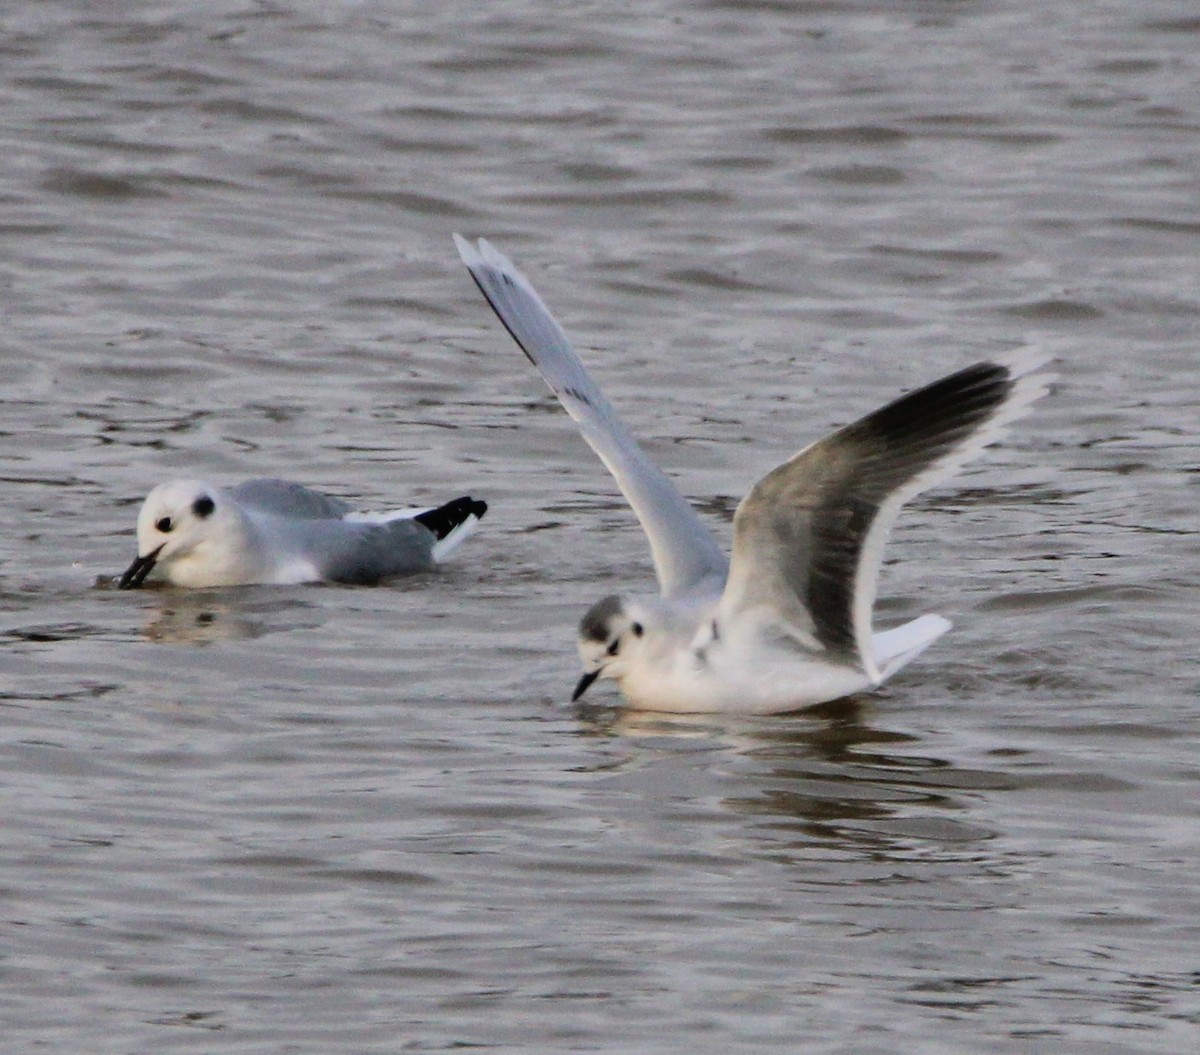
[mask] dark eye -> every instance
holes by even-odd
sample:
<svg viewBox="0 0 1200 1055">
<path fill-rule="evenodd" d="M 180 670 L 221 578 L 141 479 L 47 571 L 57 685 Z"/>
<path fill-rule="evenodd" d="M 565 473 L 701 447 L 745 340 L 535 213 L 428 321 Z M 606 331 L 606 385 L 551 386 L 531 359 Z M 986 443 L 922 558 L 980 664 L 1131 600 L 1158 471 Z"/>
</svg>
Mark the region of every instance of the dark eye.
<svg viewBox="0 0 1200 1055">
<path fill-rule="evenodd" d="M 638 622 L 634 622 L 632 625 L 632 631 L 635 636 L 640 638 L 644 632 L 644 627 Z"/>
<path fill-rule="evenodd" d="M 195 500 L 192 508 L 195 515 L 200 518 L 205 518 L 211 514 L 214 510 L 215 506 L 211 497 L 207 495 L 202 495 Z"/>
<path fill-rule="evenodd" d="M 174 526 L 170 517 L 162 517 L 156 522 L 155 526 L 158 531 L 162 533 L 169 533 Z"/>
<path fill-rule="evenodd" d="M 607 649 L 607 654 L 610 656 L 614 656 L 618 653 L 620 645 L 620 639 L 614 639 Z"/>
</svg>

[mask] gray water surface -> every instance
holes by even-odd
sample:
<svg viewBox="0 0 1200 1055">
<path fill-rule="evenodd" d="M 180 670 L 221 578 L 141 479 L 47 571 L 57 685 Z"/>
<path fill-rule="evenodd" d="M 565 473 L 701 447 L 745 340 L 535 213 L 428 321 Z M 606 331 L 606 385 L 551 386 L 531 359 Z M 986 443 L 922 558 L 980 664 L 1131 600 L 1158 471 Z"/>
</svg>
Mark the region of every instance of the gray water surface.
<svg viewBox="0 0 1200 1055">
<path fill-rule="evenodd" d="M 0 1019 L 5 1053 L 509 1052 L 1184 1053 L 1200 1039 L 1196 459 L 1200 105 L 1200 22 L 1191 3 L 693 3 L 46 3 L 0 13 L 0 304 L 0 637 Z M 450 244 L 450 232 L 491 237 L 535 280 L 628 423 L 725 540 L 735 503 L 754 479 L 818 435 L 945 371 L 1026 343 L 1058 355 L 1062 383 L 991 457 L 908 510 L 887 553 L 880 623 L 938 610 L 957 625 L 939 645 L 878 693 L 787 718 L 674 720 L 625 714 L 608 688 L 571 708 L 576 620 L 603 593 L 652 585 L 646 542 L 610 479 L 479 298 Z M 281 474 L 376 509 L 476 494 L 492 504 L 485 528 L 441 571 L 374 589 L 323 587 L 121 593 L 96 582 L 129 563 L 137 504 L 154 483 L 179 475 L 225 482 Z"/>
</svg>

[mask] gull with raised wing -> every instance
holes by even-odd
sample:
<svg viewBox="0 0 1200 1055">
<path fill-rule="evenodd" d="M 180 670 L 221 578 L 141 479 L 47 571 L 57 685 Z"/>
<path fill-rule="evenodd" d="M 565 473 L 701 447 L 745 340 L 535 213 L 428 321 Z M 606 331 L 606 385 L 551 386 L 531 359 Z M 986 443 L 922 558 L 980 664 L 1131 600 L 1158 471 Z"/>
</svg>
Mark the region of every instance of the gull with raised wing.
<svg viewBox="0 0 1200 1055">
<path fill-rule="evenodd" d="M 694 510 L 646 456 L 588 374 L 536 290 L 508 259 L 483 239 L 475 246 L 455 235 L 457 249 L 483 295 L 614 477 L 649 538 L 660 590 L 659 597 L 605 596 L 582 617 L 579 646 L 585 671 L 572 698 L 577 700 L 596 679 L 615 679 L 629 704 L 649 710 L 677 712 L 773 713 L 793 710 L 873 688 L 908 664 L 951 627 L 945 618 L 929 614 L 880 633 L 872 629 L 872 613 L 885 538 L 903 503 L 957 471 L 1048 391 L 1047 358 L 1028 351 L 977 363 L 911 393 L 806 447 L 758 481 L 739 505 L 734 519 L 732 559 L 728 561 Z"/>
<path fill-rule="evenodd" d="M 139 588 L 152 573 L 174 585 L 195 588 L 257 584 L 294 584 L 319 581 L 369 585 L 387 578 L 429 570 L 449 556 L 473 531 L 488 507 L 484 502 L 463 496 L 434 509 L 404 509 L 381 513 L 355 513 L 344 501 L 286 481 L 256 478 L 226 490 L 201 481 L 181 480 L 160 484 L 149 493 L 140 510 L 137 527 L 138 555 L 118 581 L 119 589 Z"/>
</svg>

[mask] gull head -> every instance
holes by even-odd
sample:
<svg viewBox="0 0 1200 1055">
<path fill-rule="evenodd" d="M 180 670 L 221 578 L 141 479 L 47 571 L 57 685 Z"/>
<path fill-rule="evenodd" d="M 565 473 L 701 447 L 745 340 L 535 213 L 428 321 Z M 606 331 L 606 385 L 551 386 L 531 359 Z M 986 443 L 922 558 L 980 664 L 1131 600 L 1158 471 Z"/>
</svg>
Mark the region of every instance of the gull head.
<svg viewBox="0 0 1200 1055">
<path fill-rule="evenodd" d="M 137 528 L 138 556 L 119 579 L 118 588 L 125 589 L 140 587 L 153 568 L 158 567 L 171 579 L 170 567 L 190 557 L 203 560 L 216 539 L 220 538 L 232 512 L 225 509 L 215 488 L 198 481 L 175 481 L 156 486 L 146 498 L 139 513 Z"/>
<path fill-rule="evenodd" d="M 645 656 L 647 632 L 653 630 L 653 614 L 637 602 L 615 595 L 611 595 L 595 603 L 584 616 L 580 624 L 578 647 L 585 672 L 574 690 L 572 702 L 579 700 L 595 680 L 604 678 L 621 681 Z"/>
</svg>

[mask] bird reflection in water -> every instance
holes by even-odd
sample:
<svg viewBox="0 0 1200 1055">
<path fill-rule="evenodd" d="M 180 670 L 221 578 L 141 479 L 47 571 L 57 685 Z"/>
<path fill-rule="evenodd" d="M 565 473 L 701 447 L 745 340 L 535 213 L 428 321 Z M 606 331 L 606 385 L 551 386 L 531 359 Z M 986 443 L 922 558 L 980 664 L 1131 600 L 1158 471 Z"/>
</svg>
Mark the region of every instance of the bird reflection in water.
<svg viewBox="0 0 1200 1055">
<path fill-rule="evenodd" d="M 732 716 L 661 714 L 597 707 L 576 709 L 585 735 L 617 739 L 629 748 L 622 761 L 606 768 L 619 770 L 645 760 L 646 752 L 661 751 L 679 760 L 679 740 L 708 741 L 712 750 L 685 752 L 699 769 L 692 792 L 711 801 L 714 789 L 723 811 L 749 820 L 775 852 L 810 859 L 833 850 L 879 860 L 909 858 L 915 850 L 936 855 L 971 853 L 994 833 L 964 817 L 970 806 L 969 792 L 1006 789 L 1017 785 L 1004 771 L 972 769 L 918 751 L 919 735 L 872 726 L 870 719 L 878 714 L 878 698 L 842 698 L 787 715 L 762 718 Z"/>
<path fill-rule="evenodd" d="M 186 591 L 170 589 L 150 589 L 145 595 L 153 600 L 146 608 L 146 619 L 142 632 L 146 640 L 162 644 L 205 645 L 220 641 L 251 640 L 279 631 L 309 628 L 318 625 L 310 604 L 299 599 L 255 598 L 243 590 Z M 302 613 L 309 613 L 309 618 L 302 617 Z"/>
</svg>

